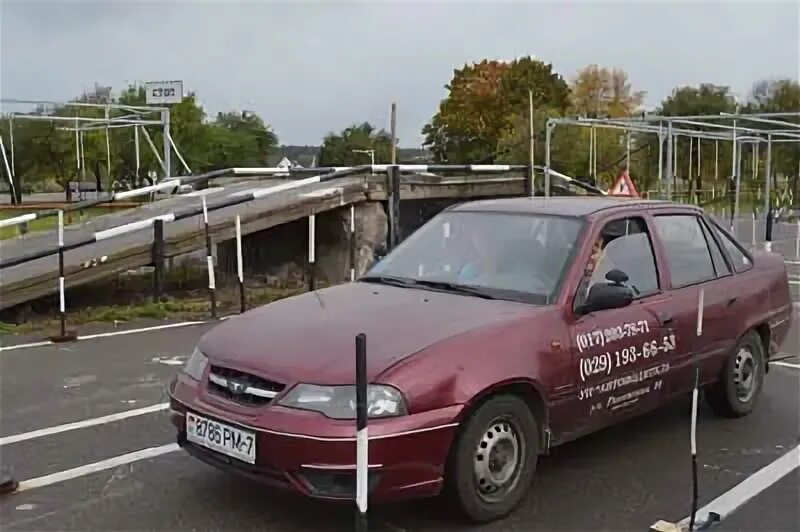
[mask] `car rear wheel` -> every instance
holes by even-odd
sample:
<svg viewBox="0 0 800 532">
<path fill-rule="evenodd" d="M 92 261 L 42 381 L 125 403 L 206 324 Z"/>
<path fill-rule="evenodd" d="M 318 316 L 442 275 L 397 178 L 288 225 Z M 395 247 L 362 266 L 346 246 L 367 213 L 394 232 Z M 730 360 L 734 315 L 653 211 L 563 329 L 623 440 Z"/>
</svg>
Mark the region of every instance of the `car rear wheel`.
<svg viewBox="0 0 800 532">
<path fill-rule="evenodd" d="M 751 331 L 740 339 L 734 351 L 725 363 L 720 379 L 706 394 L 708 402 L 716 414 L 727 417 L 741 417 L 747 415 L 755 408 L 761 393 L 765 371 L 765 364 L 764 347 L 760 337 L 755 331 Z"/>
<path fill-rule="evenodd" d="M 447 491 L 465 516 L 474 522 L 486 522 L 498 519 L 512 512 L 525 497 L 531 485 L 536 466 L 539 444 L 537 423 L 526 403 L 520 398 L 510 395 L 502 395 L 491 398 L 479 407 L 464 423 L 452 450 L 445 474 Z"/>
</svg>

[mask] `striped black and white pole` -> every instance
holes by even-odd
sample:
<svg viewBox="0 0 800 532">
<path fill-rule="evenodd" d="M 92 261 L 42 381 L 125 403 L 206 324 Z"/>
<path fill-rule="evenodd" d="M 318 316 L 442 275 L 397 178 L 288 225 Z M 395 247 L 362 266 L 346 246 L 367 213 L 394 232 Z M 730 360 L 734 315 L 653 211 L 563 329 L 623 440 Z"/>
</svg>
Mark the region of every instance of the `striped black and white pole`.
<svg viewBox="0 0 800 532">
<path fill-rule="evenodd" d="M 357 264 L 356 263 L 357 256 L 356 255 L 356 248 L 355 219 L 355 204 L 350 204 L 350 211 L 349 251 L 350 273 L 350 282 L 355 281 Z"/>
<path fill-rule="evenodd" d="M 308 262 L 307 268 L 308 284 L 308 290 L 313 292 L 316 288 L 316 278 L 315 253 L 316 249 L 315 234 L 315 215 L 311 214 L 308 218 L 308 250 L 307 254 Z"/>
<path fill-rule="evenodd" d="M 64 249 L 64 215 L 63 210 L 58 210 L 58 242 L 59 250 L 58 254 L 59 272 L 59 308 L 60 330 L 60 337 L 66 338 L 66 322 L 65 285 Z"/>
<path fill-rule="evenodd" d="M 244 282 L 243 265 L 242 239 L 241 228 L 241 222 L 240 215 L 236 215 L 235 221 L 237 269 L 240 299 L 240 313 L 244 313 L 246 310 L 246 302 Z"/>
<path fill-rule="evenodd" d="M 298 180 L 291 181 L 251 191 L 242 191 L 231 194 L 226 200 L 218 202 L 205 208 L 209 212 L 242 204 L 278 193 L 354 174 L 364 170 L 360 166 L 356 168 L 322 176 L 320 175 Z M 171 213 L 133 222 L 96 232 L 91 237 L 65 246 L 65 251 L 76 249 L 107 239 L 116 237 L 150 227 L 155 221 L 160 219 L 167 223 L 190 218 L 202 214 L 204 208 L 198 207 L 177 214 Z M 58 254 L 58 248 L 54 247 L 4 261 L 0 261 L 0 270 L 17 266 L 29 262 Z M 5 220 L 0 220 L 0 228 L 15 225 L 22 217 L 27 221 L 57 214 L 57 209 L 49 211 L 43 211 Z M 108 200 L 93 200 L 81 203 L 82 208 L 101 203 Z M 71 206 L 63 210 L 66 212 L 74 210 L 76 206 Z"/>
<path fill-rule="evenodd" d="M 368 419 L 367 397 L 368 393 L 366 350 L 366 336 L 363 332 L 355 336 L 356 372 L 356 509 L 355 528 L 356 532 L 367 532 L 368 528 L 367 514 L 368 508 Z"/>
<path fill-rule="evenodd" d="M 691 456 L 692 478 L 692 494 L 691 509 L 689 527 L 690 531 L 694 530 L 697 509 L 698 495 L 697 447 L 696 442 L 696 433 L 699 387 L 699 366 L 698 355 L 696 352 L 693 357 L 693 368 L 695 372 L 695 377 L 694 386 L 692 394 L 692 407 L 690 436 Z M 704 289 L 701 289 L 699 294 L 697 312 L 696 337 L 702 337 L 703 327 L 704 297 Z"/>
<path fill-rule="evenodd" d="M 768 252 L 772 252 L 772 238 L 774 218 L 774 214 L 771 205 L 767 210 L 765 228 L 765 236 L 764 251 Z"/>
<path fill-rule="evenodd" d="M 208 274 L 208 286 L 210 302 L 210 310 L 212 318 L 217 318 L 216 290 L 213 253 L 208 216 L 208 211 L 206 197 L 202 196 L 202 202 L 203 218 L 205 234 L 206 252 L 206 258 Z"/>
</svg>

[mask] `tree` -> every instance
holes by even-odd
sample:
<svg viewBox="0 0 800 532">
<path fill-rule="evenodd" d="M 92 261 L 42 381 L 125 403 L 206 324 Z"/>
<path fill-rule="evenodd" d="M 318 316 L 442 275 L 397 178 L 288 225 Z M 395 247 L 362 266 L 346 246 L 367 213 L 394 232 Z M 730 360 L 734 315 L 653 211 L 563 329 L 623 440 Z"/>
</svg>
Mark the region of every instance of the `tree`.
<svg viewBox="0 0 800 532">
<path fill-rule="evenodd" d="M 375 159 L 376 163 L 382 162 L 386 163 L 391 160 L 391 135 L 382 129 L 378 130 L 367 122 L 358 125 L 354 124 L 337 134 L 331 132 L 324 138 L 320 151 L 320 158 L 319 165 L 324 166 L 353 166 L 370 163 L 370 159 L 368 154 L 352 151 L 356 150 L 374 150 Z"/>
<path fill-rule="evenodd" d="M 642 91 L 633 92 L 627 76 L 623 70 L 615 68 L 611 69 L 592 64 L 580 70 L 571 85 L 571 112 L 589 118 L 613 118 L 630 116 L 640 108 L 646 93 Z"/>
<path fill-rule="evenodd" d="M 570 85 L 570 101 L 569 114 L 590 118 L 615 118 L 628 117 L 639 111 L 646 92 L 633 90 L 625 71 L 617 68 L 610 69 L 593 64 L 579 70 Z M 553 155 L 557 154 L 560 169 L 570 175 L 591 175 L 595 172 L 591 164 L 590 153 L 592 128 L 561 127 L 553 135 Z M 596 164 L 598 175 L 593 176 L 602 187 L 610 186 L 624 167 L 627 154 L 627 139 L 625 134 L 611 129 L 596 127 L 595 132 Z M 638 136 L 633 135 L 631 141 L 631 171 L 640 188 L 646 187 L 649 180 L 649 170 L 642 155 L 649 151 Z"/>
<path fill-rule="evenodd" d="M 567 109 L 569 90 L 565 81 L 552 69 L 552 65 L 526 57 L 509 62 L 485 60 L 454 70 L 452 82 L 445 86 L 449 92 L 447 98 L 441 101 L 438 111 L 422 131 L 425 136 L 424 146 L 429 147 L 436 161 L 455 163 L 478 162 L 492 162 L 498 159 L 517 158 L 523 146 L 527 154 L 527 142 L 521 141 L 523 128 L 520 117 L 527 117 L 529 104 L 529 90 L 533 91 L 534 109 L 547 114 L 551 108 L 557 112 Z"/>
</svg>

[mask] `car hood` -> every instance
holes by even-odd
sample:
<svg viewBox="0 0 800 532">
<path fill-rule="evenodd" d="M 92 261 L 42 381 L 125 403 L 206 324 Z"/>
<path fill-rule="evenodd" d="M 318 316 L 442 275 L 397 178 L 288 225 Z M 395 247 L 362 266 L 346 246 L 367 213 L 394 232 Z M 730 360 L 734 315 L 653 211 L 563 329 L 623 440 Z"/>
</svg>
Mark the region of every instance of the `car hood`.
<svg viewBox="0 0 800 532">
<path fill-rule="evenodd" d="M 492 300 L 412 288 L 403 288 L 363 282 L 356 282 L 308 293 L 278 301 L 229 319 L 205 334 L 197 346 L 209 357 L 211 363 L 246 371 L 288 384 L 299 382 L 323 384 L 346 384 L 354 382 L 355 352 L 355 335 L 366 333 L 368 377 L 372 379 L 397 362 L 441 341 L 467 331 L 515 319 L 543 308 L 510 301 Z"/>
</svg>

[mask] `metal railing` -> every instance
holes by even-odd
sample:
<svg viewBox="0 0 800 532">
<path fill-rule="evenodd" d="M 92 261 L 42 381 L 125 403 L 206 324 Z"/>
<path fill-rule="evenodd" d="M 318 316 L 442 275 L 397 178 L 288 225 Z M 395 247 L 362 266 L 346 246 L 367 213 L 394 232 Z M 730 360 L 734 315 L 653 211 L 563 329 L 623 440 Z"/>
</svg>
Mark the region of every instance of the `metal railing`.
<svg viewBox="0 0 800 532">
<path fill-rule="evenodd" d="M 57 245 L 0 262 L 0 271 L 52 256 L 58 255 L 58 285 L 60 333 L 54 340 L 71 340 L 75 335 L 66 330 L 66 279 L 64 257 L 66 252 L 153 227 L 152 259 L 154 266 L 153 297 L 156 301 L 160 299 L 163 278 L 162 265 L 164 258 L 164 224 L 203 215 L 210 310 L 212 317 L 217 317 L 216 284 L 208 213 L 247 203 L 279 193 L 314 184 L 329 182 L 359 174 L 386 174 L 386 186 L 389 217 L 386 247 L 389 251 L 400 241 L 399 216 L 401 173 L 406 172 L 418 175 L 459 172 L 492 174 L 514 172 L 525 172 L 525 195 L 533 195 L 535 170 L 543 169 L 522 165 L 366 165 L 349 167 L 297 168 L 230 168 L 195 176 L 176 178 L 134 190 L 118 192 L 110 196 L 77 203 L 61 209 L 49 209 L 0 221 L 0 228 L 53 216 L 58 216 Z M 128 223 L 94 232 L 85 238 L 67 244 L 64 240 L 64 213 L 147 194 L 160 190 L 219 178 L 253 176 L 282 176 L 300 176 L 280 184 L 232 193 L 223 200 L 210 205 L 202 195 L 201 205 Z M 309 238 L 306 265 L 308 290 L 316 289 L 316 215 L 308 215 Z M 241 217 L 237 214 L 234 219 L 236 244 L 237 275 L 240 295 L 240 313 L 246 310 L 242 245 Z M 354 207 L 351 203 L 349 229 L 350 279 L 356 279 L 355 256 L 356 244 Z M 603 193 L 599 189 L 554 172 L 554 178 L 559 178 L 590 193 Z M 307 173 L 317 174 L 310 177 L 299 177 Z M 432 184 L 441 176 L 433 176 Z"/>
</svg>

